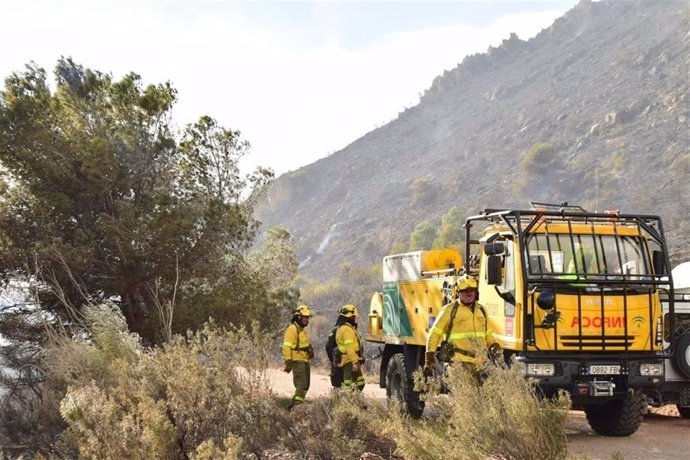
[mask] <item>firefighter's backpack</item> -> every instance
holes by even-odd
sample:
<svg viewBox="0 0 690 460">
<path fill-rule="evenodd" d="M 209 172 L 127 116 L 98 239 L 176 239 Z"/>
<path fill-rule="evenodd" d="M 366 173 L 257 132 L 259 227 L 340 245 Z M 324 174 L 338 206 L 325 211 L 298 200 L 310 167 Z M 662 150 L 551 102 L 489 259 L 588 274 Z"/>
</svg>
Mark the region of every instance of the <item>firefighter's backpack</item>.
<svg viewBox="0 0 690 460">
<path fill-rule="evenodd" d="M 333 363 L 334 353 L 337 348 L 336 339 L 336 334 L 338 327 L 336 326 L 328 337 L 326 342 L 325 349 L 329 362 Z"/>
<path fill-rule="evenodd" d="M 331 383 L 334 388 L 339 388 L 342 386 L 343 378 L 342 368 L 338 368 L 337 364 L 340 360 L 340 352 L 337 347 L 336 338 L 336 333 L 339 326 L 335 326 L 328 338 L 325 346 L 325 350 L 329 360 L 330 366 L 330 377 Z"/>
</svg>

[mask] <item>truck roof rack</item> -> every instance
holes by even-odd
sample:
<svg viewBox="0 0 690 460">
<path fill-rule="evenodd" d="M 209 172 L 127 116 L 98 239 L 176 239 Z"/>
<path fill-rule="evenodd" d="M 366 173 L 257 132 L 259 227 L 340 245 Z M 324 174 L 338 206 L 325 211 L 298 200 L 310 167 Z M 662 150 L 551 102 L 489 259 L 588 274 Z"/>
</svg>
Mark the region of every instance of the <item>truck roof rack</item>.
<svg viewBox="0 0 690 460">
<path fill-rule="evenodd" d="M 549 211 L 568 212 L 580 212 L 584 213 L 587 212 L 585 209 L 578 205 L 569 205 L 568 202 L 563 202 L 559 204 L 541 202 L 531 201 L 530 200 L 530 204 L 533 209 L 541 209 Z"/>
</svg>

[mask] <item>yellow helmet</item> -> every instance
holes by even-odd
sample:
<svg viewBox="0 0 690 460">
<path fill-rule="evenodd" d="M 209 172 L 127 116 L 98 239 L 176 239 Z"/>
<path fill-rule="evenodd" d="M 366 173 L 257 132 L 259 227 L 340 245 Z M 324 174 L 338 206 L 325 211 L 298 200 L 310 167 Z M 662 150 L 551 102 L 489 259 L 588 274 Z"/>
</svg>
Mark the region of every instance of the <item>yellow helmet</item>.
<svg viewBox="0 0 690 460">
<path fill-rule="evenodd" d="M 354 317 L 358 317 L 359 315 L 357 307 L 351 304 L 346 304 L 338 310 L 338 314 L 341 316 L 348 318 Z"/>
<path fill-rule="evenodd" d="M 477 280 L 473 277 L 466 275 L 461 275 L 456 281 L 454 287 L 456 292 L 464 291 L 465 290 L 471 289 L 478 290 L 478 285 Z"/>
<path fill-rule="evenodd" d="M 301 304 L 294 310 L 293 314 L 306 317 L 310 317 L 311 315 L 310 307 L 305 304 Z"/>
</svg>

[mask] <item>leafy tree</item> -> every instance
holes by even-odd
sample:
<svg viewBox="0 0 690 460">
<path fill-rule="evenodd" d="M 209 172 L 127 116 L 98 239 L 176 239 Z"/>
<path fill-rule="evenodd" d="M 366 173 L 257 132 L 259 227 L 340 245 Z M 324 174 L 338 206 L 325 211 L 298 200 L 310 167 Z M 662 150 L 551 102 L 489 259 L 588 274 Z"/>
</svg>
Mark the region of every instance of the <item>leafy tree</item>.
<svg viewBox="0 0 690 460">
<path fill-rule="evenodd" d="M 412 197 L 411 201 L 413 206 L 428 204 L 432 202 L 436 196 L 436 191 L 432 185 L 430 176 L 418 177 L 411 185 L 410 189 Z"/>
<path fill-rule="evenodd" d="M 400 240 L 396 240 L 398 241 L 393 242 L 389 251 L 388 250 L 388 254 L 398 254 L 403 253 L 407 251 L 409 247 L 409 245 L 404 242 Z"/>
<path fill-rule="evenodd" d="M 246 306 L 275 302 L 245 259 L 257 227 L 252 215 L 254 203 L 272 177 L 272 171 L 260 168 L 250 177 L 240 178 L 237 160 L 250 149 L 238 132 L 221 128 L 211 117 L 202 117 L 177 137 L 171 129 L 171 110 L 178 95 L 170 83 L 143 86 L 140 77 L 132 72 L 116 82 L 112 76 L 77 65 L 70 59 L 60 58 L 55 69 L 56 88 L 52 92 L 47 83 L 45 71 L 33 64 L 7 78 L 0 100 L 0 160 L 3 185 L 0 189 L 0 274 L 5 281 L 24 278 L 36 285 L 40 307 L 55 313 L 78 312 L 87 301 L 115 300 L 120 307 L 130 328 L 151 342 L 160 339 L 157 309 L 166 304 L 175 314 L 174 328 L 182 330 L 202 324 L 211 313 L 222 324 L 247 322 L 254 311 Z"/>
<path fill-rule="evenodd" d="M 459 248 L 462 244 L 464 236 L 464 230 L 463 228 L 464 222 L 460 211 L 456 206 L 451 207 L 447 213 L 442 216 L 441 228 L 439 229 L 437 237 L 433 244 L 433 248 L 440 249 L 450 247 L 454 247 Z"/>
<path fill-rule="evenodd" d="M 411 234 L 410 239 L 410 251 L 425 250 L 432 248 L 437 232 L 436 228 L 428 221 L 423 221 L 418 223 Z"/>
<path fill-rule="evenodd" d="M 270 289 L 288 288 L 297 275 L 297 251 L 295 246 L 291 241 L 291 235 L 288 230 L 283 227 L 278 226 L 268 230 L 265 235 L 266 238 L 261 247 L 249 256 L 249 260 L 252 266 L 253 272 L 257 273 L 265 282 Z"/>
</svg>

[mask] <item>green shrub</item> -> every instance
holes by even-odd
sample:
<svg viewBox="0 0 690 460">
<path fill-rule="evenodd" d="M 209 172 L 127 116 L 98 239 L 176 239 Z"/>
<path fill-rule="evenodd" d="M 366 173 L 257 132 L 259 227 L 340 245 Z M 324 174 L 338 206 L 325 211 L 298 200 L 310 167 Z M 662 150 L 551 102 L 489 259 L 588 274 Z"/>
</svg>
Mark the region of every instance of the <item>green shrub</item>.
<svg viewBox="0 0 690 460">
<path fill-rule="evenodd" d="M 431 203 L 436 196 L 436 192 L 431 182 L 430 176 L 424 176 L 416 179 L 410 187 L 411 197 L 411 204 L 414 206 L 419 206 Z"/>
<path fill-rule="evenodd" d="M 529 149 L 522 161 L 522 167 L 524 171 L 541 172 L 546 172 L 548 169 L 557 159 L 555 155 L 555 148 L 550 144 L 542 142 L 535 142 Z"/>
</svg>

